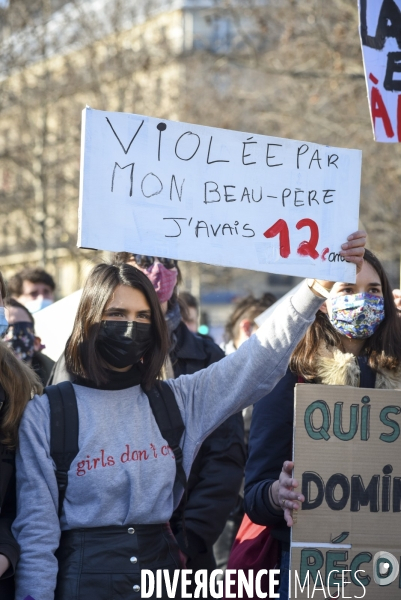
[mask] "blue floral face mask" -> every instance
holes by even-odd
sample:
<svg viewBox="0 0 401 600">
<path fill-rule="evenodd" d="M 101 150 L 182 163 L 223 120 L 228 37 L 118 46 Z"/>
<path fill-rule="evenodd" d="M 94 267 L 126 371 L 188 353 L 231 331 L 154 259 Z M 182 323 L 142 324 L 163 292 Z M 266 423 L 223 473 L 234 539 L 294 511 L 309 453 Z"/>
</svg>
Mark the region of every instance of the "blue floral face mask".
<svg viewBox="0 0 401 600">
<path fill-rule="evenodd" d="M 359 339 L 366 339 L 372 336 L 375 331 L 385 317 L 384 304 L 384 298 L 367 293 L 360 293 L 351 295 L 338 296 L 331 298 L 332 314 L 329 320 L 338 332 L 350 338 Z"/>
</svg>

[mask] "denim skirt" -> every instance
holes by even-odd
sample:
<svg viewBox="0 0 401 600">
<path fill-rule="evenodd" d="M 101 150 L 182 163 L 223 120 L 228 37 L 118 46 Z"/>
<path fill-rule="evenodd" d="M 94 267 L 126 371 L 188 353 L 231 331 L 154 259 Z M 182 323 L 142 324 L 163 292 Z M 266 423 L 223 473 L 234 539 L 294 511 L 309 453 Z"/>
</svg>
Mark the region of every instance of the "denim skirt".
<svg viewBox="0 0 401 600">
<path fill-rule="evenodd" d="M 151 570 L 154 574 L 159 569 L 169 569 L 172 580 L 174 570 L 183 568 L 181 553 L 168 524 L 146 525 L 133 525 L 69 530 L 62 532 L 59 549 L 56 554 L 59 564 L 59 569 L 55 600 L 139 600 L 141 596 L 141 569 Z M 162 598 L 169 598 L 163 583 Z M 156 587 L 151 598 L 156 598 Z"/>
</svg>

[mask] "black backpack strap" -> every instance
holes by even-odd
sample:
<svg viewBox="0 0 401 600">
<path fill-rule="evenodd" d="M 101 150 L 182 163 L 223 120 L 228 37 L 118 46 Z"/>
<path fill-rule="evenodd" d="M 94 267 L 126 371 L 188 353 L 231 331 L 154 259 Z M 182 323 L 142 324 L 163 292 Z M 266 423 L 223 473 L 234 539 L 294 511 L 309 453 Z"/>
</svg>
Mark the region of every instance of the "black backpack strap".
<svg viewBox="0 0 401 600">
<path fill-rule="evenodd" d="M 157 424 L 163 437 L 168 443 L 174 454 L 176 461 L 176 481 L 178 480 L 186 491 L 187 480 L 183 465 L 183 457 L 182 450 L 179 443 L 184 432 L 185 428 L 175 396 L 169 385 L 164 380 L 150 390 L 145 392 L 149 400 L 150 405 Z"/>
<path fill-rule="evenodd" d="M 59 505 L 58 512 L 60 518 L 62 509 L 68 481 L 68 471 L 73 460 L 78 453 L 78 442 L 79 424 L 77 404 L 75 392 L 71 382 L 65 380 L 64 382 L 46 387 L 44 391 L 48 396 L 50 408 L 50 454 L 56 465 L 56 476 L 59 493 Z"/>
</svg>

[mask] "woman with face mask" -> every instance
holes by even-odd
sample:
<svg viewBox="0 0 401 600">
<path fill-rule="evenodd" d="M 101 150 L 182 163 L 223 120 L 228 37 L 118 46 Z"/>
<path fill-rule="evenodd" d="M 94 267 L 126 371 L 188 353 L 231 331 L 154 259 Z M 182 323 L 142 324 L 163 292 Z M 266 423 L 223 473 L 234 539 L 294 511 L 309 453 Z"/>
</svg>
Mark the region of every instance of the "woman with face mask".
<svg viewBox="0 0 401 600">
<path fill-rule="evenodd" d="M 4 336 L 4 340 L 6 344 L 14 353 L 17 357 L 31 367 L 37 374 L 44 385 L 46 385 L 54 365 L 54 361 L 41 352 L 42 347 L 40 338 L 35 335 L 35 326 L 33 317 L 26 307 L 13 298 L 8 297 L 6 303 L 5 313 L 8 323 L 8 327 Z"/>
<path fill-rule="evenodd" d="M 18 516 L 12 529 L 22 550 L 17 573 L 16 600 L 24 600 L 28 595 L 39 600 L 108 600 L 138 598 L 142 597 L 141 570 L 165 570 L 173 581 L 173 571 L 184 566 L 179 548 L 167 524 L 183 493 L 183 483 L 176 479 L 179 464 L 158 427 L 146 392 L 161 389 L 156 382 L 168 349 L 167 326 L 154 287 L 146 275 L 131 265 L 102 265 L 93 268 L 85 285 L 72 332 L 65 349 L 66 366 L 72 376 L 79 417 L 78 452 L 70 464 L 60 521 L 58 488 L 50 447 L 50 409 L 47 394 L 29 403 L 21 423 L 17 461 Z M 224 420 L 269 392 L 284 373 L 289 356 L 311 322 L 324 299 L 319 292 L 319 284 L 329 291 L 333 282 L 314 282 L 307 285 L 280 307 L 277 317 L 264 326 L 232 355 L 194 374 L 168 380 L 167 385 L 173 394 L 185 428 L 176 453 L 182 452 L 182 464 L 187 476 L 199 448 L 205 438 Z M 356 232 L 343 247 L 342 256 L 361 267 L 366 233 Z M 148 597 L 160 597 L 157 584 Z M 168 598 L 166 586 L 161 584 L 162 598 Z M 181 598 L 180 587 L 174 597 Z"/>
<path fill-rule="evenodd" d="M 401 322 L 397 312 L 387 276 L 377 257 L 365 249 L 364 264 L 357 276 L 355 284 L 335 282 L 325 303 L 316 314 L 316 318 L 292 354 L 287 373 L 272 392 L 255 405 L 250 433 L 249 450 L 245 479 L 245 508 L 249 517 L 255 524 L 271 526 L 271 535 L 281 543 L 281 569 L 280 600 L 288 600 L 288 577 L 282 576 L 288 566 L 290 535 L 290 527 L 292 523 L 292 510 L 297 510 L 304 497 L 296 489 L 297 483 L 291 476 L 293 465 L 290 461 L 292 453 L 294 385 L 298 382 L 316 383 L 331 385 L 348 385 L 367 388 L 392 389 L 401 387 Z"/>
<path fill-rule="evenodd" d="M 216 567 L 216 557 L 222 554 L 215 544 L 221 534 L 223 535 L 222 547 L 231 541 L 222 531 L 235 506 L 239 504 L 239 490 L 242 483 L 245 464 L 244 429 L 242 415 L 238 413 L 231 416 L 214 430 L 203 442 L 192 465 L 184 499 L 173 513 L 170 522 L 171 529 L 183 553 L 187 557 L 186 568 L 192 569 L 194 579 L 198 571 L 211 573 Z M 193 374 L 224 358 L 224 352 L 210 338 L 192 334 L 185 322 L 183 309 L 177 293 L 177 285 L 181 280 L 181 275 L 177 261 L 167 258 L 125 253 L 118 253 L 115 257 L 115 261 L 128 263 L 142 271 L 151 281 L 158 297 L 164 314 L 169 335 L 169 349 L 163 369 L 163 379 L 177 378 L 181 375 Z M 194 585 L 188 593 L 194 593 Z"/>
<path fill-rule="evenodd" d="M 17 443 L 18 426 L 25 406 L 34 393 L 38 394 L 42 392 L 42 387 L 38 379 L 29 367 L 17 358 L 4 342 L 0 340 L 0 596 L 1 600 L 14 600 L 14 573 L 19 554 L 19 547 L 11 532 L 11 526 L 16 513 L 16 500 L 14 462 Z M 4 336 L 8 328 L 3 301 L 5 294 L 5 285 L 0 272 L 0 339 Z"/>
</svg>

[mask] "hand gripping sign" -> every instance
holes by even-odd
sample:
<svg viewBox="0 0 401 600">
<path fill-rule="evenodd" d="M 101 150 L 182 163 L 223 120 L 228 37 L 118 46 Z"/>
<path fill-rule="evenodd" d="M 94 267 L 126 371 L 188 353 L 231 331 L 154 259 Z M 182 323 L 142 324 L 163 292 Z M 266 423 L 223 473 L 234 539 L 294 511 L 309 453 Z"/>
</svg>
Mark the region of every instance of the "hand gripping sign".
<svg viewBox="0 0 401 600">
<path fill-rule="evenodd" d="M 401 390 L 365 389 L 345 386 L 298 384 L 295 391 L 294 475 L 305 498 L 292 529 L 291 556 L 291 598 L 364 598 L 368 600 L 399 600 L 401 596 L 400 564 L 401 560 L 401 464 L 399 459 L 401 448 Z"/>
<path fill-rule="evenodd" d="M 80 220 L 78 246 L 113 251 L 124 251 L 269 272 L 355 282 L 355 267 L 339 256 L 340 247 L 348 235 L 358 228 L 361 152 L 290 140 L 169 121 L 131 114 L 103 112 L 86 108 L 83 113 L 80 201 Z"/>
</svg>

